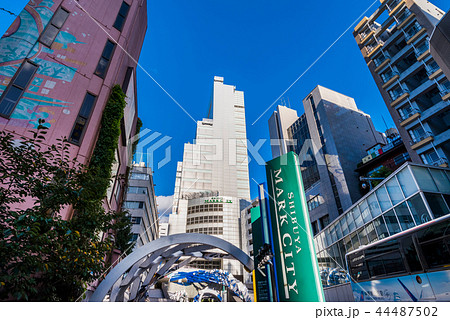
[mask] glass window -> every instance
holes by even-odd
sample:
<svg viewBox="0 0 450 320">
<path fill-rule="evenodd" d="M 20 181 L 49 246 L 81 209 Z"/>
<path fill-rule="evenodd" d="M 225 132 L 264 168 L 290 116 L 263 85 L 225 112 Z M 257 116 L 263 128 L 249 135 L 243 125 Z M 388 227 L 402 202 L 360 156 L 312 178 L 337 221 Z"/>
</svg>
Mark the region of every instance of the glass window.
<svg viewBox="0 0 450 320">
<path fill-rule="evenodd" d="M 367 199 L 369 207 L 370 210 L 373 217 L 376 217 L 380 215 L 381 214 L 381 210 L 377 200 L 376 195 L 375 193 L 372 193 Z"/>
<path fill-rule="evenodd" d="M 426 199 L 434 217 L 434 218 L 438 218 L 445 215 L 449 213 L 449 210 L 444 200 L 440 194 L 424 193 Z"/>
<path fill-rule="evenodd" d="M 354 281 L 358 282 L 361 281 L 367 280 L 369 277 L 368 272 L 366 266 L 364 262 L 364 251 L 360 251 L 355 253 L 348 256 L 348 263 L 350 271 L 350 275 Z"/>
<path fill-rule="evenodd" d="M 378 198 L 382 212 L 386 211 L 387 210 L 392 207 L 392 205 L 387 194 L 386 190 L 384 185 L 375 191 Z"/>
<path fill-rule="evenodd" d="M 372 222 L 365 227 L 366 228 L 366 232 L 369 242 L 370 243 L 371 243 L 378 240 L 376 230 L 375 232 L 375 228 Z"/>
<path fill-rule="evenodd" d="M 402 203 L 396 207 L 394 209 L 397 215 L 399 221 L 403 231 L 411 228 L 415 226 L 414 220 L 413 219 L 410 213 L 407 205 L 406 202 Z"/>
<path fill-rule="evenodd" d="M 415 247 L 413 242 L 412 237 L 408 236 L 408 237 L 404 238 L 401 240 L 403 252 L 404 252 L 405 258 L 411 272 L 423 271 L 420 261 Z"/>
<path fill-rule="evenodd" d="M 22 95 L 27 88 L 33 77 L 35 73 L 38 69 L 37 65 L 27 60 L 25 60 L 20 69 L 16 73 L 15 77 L 3 93 L 0 98 L 0 115 L 8 118 L 13 112 Z"/>
<path fill-rule="evenodd" d="M 400 184 L 402 190 L 406 197 L 408 197 L 414 193 L 418 190 L 411 174 L 408 167 L 406 167 L 396 175 Z"/>
<path fill-rule="evenodd" d="M 429 169 L 434 180 L 440 192 L 445 193 L 450 193 L 450 182 L 445 173 L 443 170 L 440 170 L 432 169 L 431 168 Z"/>
<path fill-rule="evenodd" d="M 364 223 L 360 212 L 357 206 L 355 208 L 351 210 L 353 215 L 355 219 L 356 228 L 357 228 L 361 227 Z"/>
<path fill-rule="evenodd" d="M 352 213 L 352 211 L 349 211 L 346 215 L 346 219 L 348 227 L 348 232 L 350 233 L 354 231 L 355 229 L 355 224 L 354 219 Z"/>
<path fill-rule="evenodd" d="M 119 11 L 113 27 L 120 31 L 122 31 L 122 29 L 130 8 L 130 5 L 125 2 L 123 2 Z"/>
<path fill-rule="evenodd" d="M 335 225 L 332 226 L 328 229 L 330 233 L 332 242 L 328 244 L 330 245 L 332 243 L 336 242 L 338 240 L 336 234 Z"/>
<path fill-rule="evenodd" d="M 367 230 L 364 228 L 362 228 L 358 233 L 360 241 L 361 246 L 363 245 L 367 245 L 369 242 L 367 236 Z"/>
<path fill-rule="evenodd" d="M 357 232 L 353 232 L 355 233 L 351 234 L 351 239 L 353 247 L 356 251 L 357 248 L 359 248 L 360 244 Z"/>
<path fill-rule="evenodd" d="M 339 221 L 338 221 L 335 226 L 337 240 L 340 240 L 343 236 L 341 226 Z"/>
<path fill-rule="evenodd" d="M 96 69 L 95 74 L 102 78 L 104 78 L 106 74 L 106 72 L 109 66 L 112 56 L 114 50 L 116 45 L 111 41 L 108 39 L 106 43 L 100 59 Z"/>
<path fill-rule="evenodd" d="M 60 30 L 65 22 L 69 15 L 69 12 L 64 9 L 60 7 L 57 10 L 54 14 L 52 18 L 44 31 L 41 35 L 39 39 L 39 43 L 40 42 L 48 47 L 51 47 Z"/>
<path fill-rule="evenodd" d="M 420 194 L 417 194 L 411 198 L 407 201 L 412 214 L 417 225 L 427 222 L 431 220 L 431 218 L 422 199 Z"/>
<path fill-rule="evenodd" d="M 418 184 L 420 188 L 421 189 L 425 191 L 438 192 L 437 188 L 427 168 L 423 167 L 413 166 L 411 166 L 411 168 Z"/>
<path fill-rule="evenodd" d="M 96 96 L 89 93 L 86 94 L 77 117 L 69 139 L 68 141 L 76 144 L 80 143 L 90 116 L 92 110 L 95 104 Z"/>
<path fill-rule="evenodd" d="M 388 181 L 385 185 L 387 189 L 388 193 L 393 204 L 394 205 L 398 204 L 398 203 L 404 199 L 402 192 L 396 179 L 394 177 Z"/>
<path fill-rule="evenodd" d="M 381 216 L 376 219 L 375 219 L 373 223 L 378 234 L 378 236 L 380 240 L 389 236 L 389 232 L 388 231 L 384 220 L 382 216 Z"/>
<path fill-rule="evenodd" d="M 343 243 L 345 247 L 345 252 L 349 252 L 353 250 L 353 248 L 350 235 L 348 236 L 343 239 Z"/>
<path fill-rule="evenodd" d="M 343 236 L 349 235 L 348 234 L 348 227 L 346 217 L 342 217 L 344 218 L 340 219 L 340 225 L 342 232 Z"/>
<path fill-rule="evenodd" d="M 393 235 L 401 231 L 400 226 L 395 215 L 394 211 L 392 209 L 390 210 L 384 214 L 385 221 L 387 225 L 390 235 Z"/>
<path fill-rule="evenodd" d="M 363 200 L 359 206 L 359 208 L 361 212 L 362 218 L 364 222 L 365 223 L 369 222 L 372 218 L 370 212 L 368 204 L 366 200 Z"/>
</svg>

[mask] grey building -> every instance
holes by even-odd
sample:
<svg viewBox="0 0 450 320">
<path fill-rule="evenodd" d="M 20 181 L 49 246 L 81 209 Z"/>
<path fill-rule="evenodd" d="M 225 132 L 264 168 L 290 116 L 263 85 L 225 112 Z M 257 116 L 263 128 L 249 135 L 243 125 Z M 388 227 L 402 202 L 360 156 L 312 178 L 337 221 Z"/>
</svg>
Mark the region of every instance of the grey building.
<svg viewBox="0 0 450 320">
<path fill-rule="evenodd" d="M 413 162 L 433 165 L 448 166 L 448 161 L 450 154 L 450 83 L 442 68 L 445 63 L 437 64 L 438 56 L 434 57 L 429 48 L 429 39 L 435 27 L 444 16 L 444 12 L 426 0 L 384 0 L 376 11 L 369 17 L 364 17 L 354 30 L 355 39 L 382 96 L 405 144 Z M 443 44 L 433 52 L 448 52 L 448 40 L 447 45 Z M 439 27 L 435 35 L 440 38 Z M 443 22 L 443 29 L 447 25 Z"/>
<path fill-rule="evenodd" d="M 358 174 L 354 171 L 369 147 L 379 143 L 386 143 L 384 135 L 375 130 L 370 117 L 357 108 L 354 99 L 318 85 L 303 101 L 305 113 L 295 120 L 287 130 L 288 139 L 291 140 L 289 150 L 296 152 L 300 157 L 301 169 L 313 231 L 316 233 L 325 227 L 332 220 L 336 218 L 361 197 L 359 186 Z M 277 134 L 277 130 L 273 129 L 274 121 L 269 121 L 271 139 L 285 139 Z M 284 110 L 278 108 L 277 113 Z"/>
<path fill-rule="evenodd" d="M 139 247 L 155 239 L 159 238 L 159 228 L 157 207 L 151 168 L 146 167 L 144 163 L 133 164 L 130 174 L 125 200 L 122 206 L 129 211 L 130 217 L 133 224 L 132 229 L 133 236 L 132 240 L 136 242 L 136 247 Z"/>
<path fill-rule="evenodd" d="M 447 12 L 443 18 L 439 22 L 436 26 L 430 39 L 430 52 L 433 57 L 437 63 L 441 68 L 448 79 L 450 79 L 450 14 Z M 450 95 L 450 87 L 444 88 L 447 92 L 446 95 Z"/>
</svg>

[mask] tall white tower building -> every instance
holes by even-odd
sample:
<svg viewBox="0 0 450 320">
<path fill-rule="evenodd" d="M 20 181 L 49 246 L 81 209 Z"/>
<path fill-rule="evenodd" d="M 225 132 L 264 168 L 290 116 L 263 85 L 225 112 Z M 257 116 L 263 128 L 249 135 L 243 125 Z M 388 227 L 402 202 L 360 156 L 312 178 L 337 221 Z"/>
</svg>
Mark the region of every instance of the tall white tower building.
<svg viewBox="0 0 450 320">
<path fill-rule="evenodd" d="M 183 161 L 178 163 L 174 194 L 173 212 L 169 217 L 169 234 L 186 233 L 197 233 L 210 234 L 228 241 L 240 248 L 240 211 L 250 203 L 250 198 L 246 132 L 244 98 L 244 92 L 236 90 L 235 86 L 223 84 L 223 77 L 214 77 L 213 101 L 207 118 L 197 122 L 197 129 L 196 138 L 193 144 L 187 143 L 184 147 Z M 190 266 L 207 269 L 214 269 L 219 268 L 237 275 L 241 274 L 241 266 L 237 261 L 222 259 L 208 261 L 194 261 Z"/>
</svg>

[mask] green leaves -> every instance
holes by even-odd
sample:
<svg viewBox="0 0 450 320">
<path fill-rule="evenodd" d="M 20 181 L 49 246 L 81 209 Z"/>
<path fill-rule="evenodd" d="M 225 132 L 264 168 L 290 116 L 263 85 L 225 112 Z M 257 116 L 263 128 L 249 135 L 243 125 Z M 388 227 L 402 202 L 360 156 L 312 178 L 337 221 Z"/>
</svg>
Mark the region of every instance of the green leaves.
<svg viewBox="0 0 450 320">
<path fill-rule="evenodd" d="M 23 137 L 19 140 L 10 133 L 0 131 L 0 204 L 0 293 L 0 300 L 16 301 L 74 301 L 82 294 L 87 283 L 94 281 L 106 269 L 105 259 L 112 250 L 112 244 L 107 240 L 100 239 L 99 234 L 109 234 L 119 229 L 128 230 L 126 224 L 115 225 L 115 221 L 121 218 L 114 212 L 105 212 L 102 203 L 111 178 L 111 169 L 120 134 L 120 123 L 125 105 L 124 94 L 119 86 L 115 86 L 104 111 L 98 141 L 88 167 L 77 163 L 76 159 L 70 159 L 70 145 L 65 137 L 58 139 L 56 145 L 46 146 L 44 142 L 47 131 L 44 120 L 40 120 L 37 130 L 31 131 L 31 138 Z M 74 211 L 73 218 L 67 222 L 58 214 L 69 205 Z"/>
</svg>

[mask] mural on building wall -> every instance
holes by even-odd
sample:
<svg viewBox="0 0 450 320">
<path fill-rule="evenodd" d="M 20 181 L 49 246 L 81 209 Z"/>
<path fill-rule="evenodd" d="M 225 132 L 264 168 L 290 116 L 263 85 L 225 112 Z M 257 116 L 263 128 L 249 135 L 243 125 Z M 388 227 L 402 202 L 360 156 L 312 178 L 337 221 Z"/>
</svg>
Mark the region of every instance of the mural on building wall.
<svg viewBox="0 0 450 320">
<path fill-rule="evenodd" d="M 69 114 L 73 103 L 52 98 L 52 91 L 62 87 L 66 83 L 72 82 L 78 67 L 86 65 L 86 63 L 71 59 L 66 56 L 75 53 L 74 45 L 82 45 L 87 43 L 78 40 L 75 35 L 71 34 L 68 27 L 61 29 L 51 48 L 46 47 L 37 41 L 41 33 L 49 22 L 56 8 L 54 0 L 36 0 L 30 2 L 20 14 L 0 40 L 0 95 L 5 90 L 14 75 L 26 57 L 40 66 L 37 73 L 12 114 L 9 120 L 0 117 L 0 124 L 8 124 L 12 126 L 37 128 L 39 118 L 46 119 L 45 126 L 50 127 L 56 120 L 55 115 Z M 85 40 L 89 35 L 82 33 Z M 73 12 L 72 16 L 78 15 L 77 11 Z"/>
</svg>

